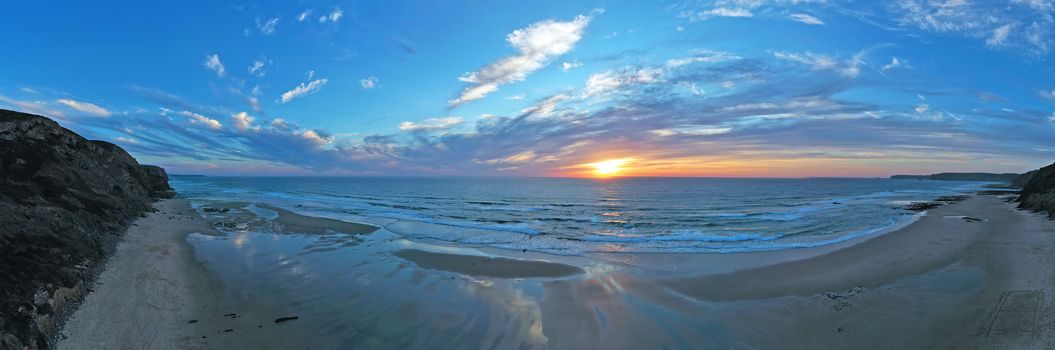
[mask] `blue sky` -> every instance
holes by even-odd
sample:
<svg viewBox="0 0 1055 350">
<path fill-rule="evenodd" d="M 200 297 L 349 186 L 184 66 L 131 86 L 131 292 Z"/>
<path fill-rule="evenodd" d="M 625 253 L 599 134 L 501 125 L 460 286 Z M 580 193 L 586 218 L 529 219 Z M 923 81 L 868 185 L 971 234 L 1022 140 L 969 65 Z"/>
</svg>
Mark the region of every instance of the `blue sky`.
<svg viewBox="0 0 1055 350">
<path fill-rule="evenodd" d="M 278 2 L 262 4 L 223 1 L 151 3 L 21 2 L 6 5 L 0 17 L 0 36 L 8 49 L 0 59 L 0 107 L 44 115 L 83 135 L 120 144 L 142 162 L 161 165 L 175 173 L 290 175 L 588 175 L 594 162 L 620 159 L 628 175 L 715 176 L 884 176 L 895 173 L 947 171 L 1024 171 L 1055 161 L 1055 8 L 1051 0 L 968 1 L 895 1 L 722 0 L 687 2 L 440 2 Z"/>
</svg>

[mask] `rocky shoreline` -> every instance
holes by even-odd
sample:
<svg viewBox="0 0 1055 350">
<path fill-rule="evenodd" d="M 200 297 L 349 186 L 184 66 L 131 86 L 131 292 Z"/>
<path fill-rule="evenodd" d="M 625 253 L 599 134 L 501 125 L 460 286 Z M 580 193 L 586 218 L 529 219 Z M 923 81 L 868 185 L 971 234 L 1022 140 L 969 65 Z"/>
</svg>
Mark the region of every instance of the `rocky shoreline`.
<svg viewBox="0 0 1055 350">
<path fill-rule="evenodd" d="M 70 308 L 89 289 L 87 285 L 132 220 L 153 209 L 152 204 L 156 199 L 173 196 L 165 171 L 158 167 L 141 165 L 123 149 L 111 143 L 88 140 L 45 117 L 0 109 L 0 214 L 0 283 L 4 287 L 0 292 L 0 349 L 47 348 L 51 345 L 50 337 L 60 325 L 63 311 Z"/>
</svg>

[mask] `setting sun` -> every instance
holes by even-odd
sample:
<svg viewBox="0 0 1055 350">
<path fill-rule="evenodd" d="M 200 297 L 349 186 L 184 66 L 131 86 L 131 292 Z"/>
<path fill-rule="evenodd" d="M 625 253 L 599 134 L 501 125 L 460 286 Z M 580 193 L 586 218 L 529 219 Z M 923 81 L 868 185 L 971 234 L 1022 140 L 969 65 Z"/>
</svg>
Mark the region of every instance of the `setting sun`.
<svg viewBox="0 0 1055 350">
<path fill-rule="evenodd" d="M 629 161 L 625 159 L 617 159 L 615 160 L 608 160 L 590 164 L 591 166 L 595 168 L 594 172 L 599 175 L 606 176 L 614 175 L 623 171 L 622 166 Z"/>
</svg>

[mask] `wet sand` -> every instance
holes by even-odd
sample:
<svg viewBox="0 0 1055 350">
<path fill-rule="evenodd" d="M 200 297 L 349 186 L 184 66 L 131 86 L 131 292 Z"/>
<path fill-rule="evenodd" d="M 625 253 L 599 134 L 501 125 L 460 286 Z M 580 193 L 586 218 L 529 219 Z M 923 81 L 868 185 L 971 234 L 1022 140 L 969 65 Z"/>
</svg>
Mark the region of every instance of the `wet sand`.
<svg viewBox="0 0 1055 350">
<path fill-rule="evenodd" d="M 454 272 L 474 276 L 482 276 L 502 278 L 564 277 L 585 273 L 581 268 L 569 265 L 544 261 L 513 259 L 498 257 L 477 256 L 439 253 L 411 249 L 396 251 L 394 255 L 410 261 L 423 268 Z"/>
<path fill-rule="evenodd" d="M 162 211 L 140 221 L 129 233 L 99 284 L 67 326 L 63 348 L 273 348 L 418 347 L 441 348 L 939 348 L 1055 348 L 1055 223 L 1017 209 L 995 196 L 982 195 L 931 210 L 917 222 L 896 231 L 826 248 L 731 254 L 604 254 L 591 258 L 568 258 L 528 252 L 477 251 L 472 247 L 443 247 L 407 240 L 382 228 L 368 235 L 326 235 L 331 231 L 376 229 L 305 216 L 264 205 L 257 206 L 277 212 L 283 229 L 311 234 L 284 241 L 275 233 L 251 235 L 216 232 L 181 200 L 164 202 Z M 186 241 L 187 231 L 217 235 L 215 239 L 199 240 L 210 264 L 199 264 Z M 299 320 L 274 325 L 274 318 L 290 315 L 301 316 Z M 177 212 L 179 220 L 165 219 Z"/>
<path fill-rule="evenodd" d="M 265 204 L 257 204 L 258 207 L 277 212 L 279 217 L 274 221 L 281 225 L 285 231 L 296 233 L 319 234 L 323 234 L 333 231 L 348 234 L 364 234 L 376 231 L 379 227 L 366 224 L 350 222 L 328 218 L 312 217 L 298 214 L 285 209 L 280 208 Z"/>
</svg>

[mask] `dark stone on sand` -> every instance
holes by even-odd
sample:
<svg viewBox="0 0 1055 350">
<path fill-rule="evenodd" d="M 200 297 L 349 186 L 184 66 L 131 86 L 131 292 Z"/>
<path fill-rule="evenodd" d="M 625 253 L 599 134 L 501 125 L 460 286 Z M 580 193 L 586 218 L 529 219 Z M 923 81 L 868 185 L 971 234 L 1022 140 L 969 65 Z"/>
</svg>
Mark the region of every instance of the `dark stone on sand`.
<svg viewBox="0 0 1055 350">
<path fill-rule="evenodd" d="M 299 317 L 297 316 L 290 316 L 286 317 L 282 317 L 275 319 L 274 323 L 278 324 L 279 323 L 295 320 L 299 319 Z"/>
<path fill-rule="evenodd" d="M 89 270 L 74 266 L 91 266 L 103 260 L 131 220 L 153 210 L 151 204 L 156 198 L 172 196 L 164 169 L 141 165 L 123 149 L 109 142 L 87 140 L 45 117 L 0 109 L 0 241 L 0 340 L 5 348 L 48 348 L 49 337 L 59 324 L 54 315 L 64 308 L 66 300 L 75 300 L 83 290 L 84 281 L 92 276 Z M 41 299 L 47 295 L 46 307 L 35 302 Z"/>
</svg>

